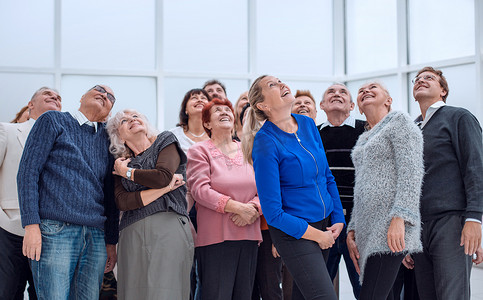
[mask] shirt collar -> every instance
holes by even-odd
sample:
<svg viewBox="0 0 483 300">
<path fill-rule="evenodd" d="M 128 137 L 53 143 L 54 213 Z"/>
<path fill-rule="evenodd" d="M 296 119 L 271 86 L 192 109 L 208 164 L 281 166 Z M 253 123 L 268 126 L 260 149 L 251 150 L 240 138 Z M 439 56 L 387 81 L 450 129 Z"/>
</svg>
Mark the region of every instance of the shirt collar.
<svg viewBox="0 0 483 300">
<path fill-rule="evenodd" d="M 426 112 L 426 116 L 423 121 L 418 124 L 421 127 L 419 128 L 424 128 L 424 127 L 437 110 L 442 107 L 446 105 L 446 103 L 440 100 L 434 103 L 428 108 Z"/>
<path fill-rule="evenodd" d="M 84 124 L 86 124 L 95 128 L 96 133 L 97 131 L 97 122 L 93 122 L 89 121 L 85 115 L 81 112 L 80 111 L 76 111 L 74 112 L 70 112 L 70 113 L 73 117 L 73 118 L 77 120 L 80 126 L 81 126 Z"/>
<path fill-rule="evenodd" d="M 336 126 L 339 127 L 346 125 L 355 128 L 355 119 L 352 115 L 348 115 L 350 116 L 346 119 L 344 121 L 340 126 Z M 326 121 L 320 125 L 320 129 L 324 129 L 323 128 L 328 126 L 331 127 L 336 127 L 327 120 L 328 121 Z"/>
</svg>

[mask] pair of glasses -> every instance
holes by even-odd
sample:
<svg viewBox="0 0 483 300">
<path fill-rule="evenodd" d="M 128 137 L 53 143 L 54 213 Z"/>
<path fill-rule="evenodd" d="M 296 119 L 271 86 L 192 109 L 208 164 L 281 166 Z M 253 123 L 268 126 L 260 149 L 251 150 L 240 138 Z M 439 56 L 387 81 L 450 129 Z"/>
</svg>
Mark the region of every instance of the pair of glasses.
<svg viewBox="0 0 483 300">
<path fill-rule="evenodd" d="M 108 100 L 113 104 L 115 103 L 116 99 L 113 94 L 110 93 L 105 90 L 102 86 L 97 85 L 92 88 L 93 89 L 101 93 L 106 93 L 107 95 Z"/>
<path fill-rule="evenodd" d="M 436 77 L 432 75 L 428 74 L 427 75 L 415 77 L 416 78 L 412 79 L 412 83 L 415 84 L 419 82 L 419 81 L 423 79 L 423 80 L 428 81 L 435 81 L 436 79 Z"/>
</svg>

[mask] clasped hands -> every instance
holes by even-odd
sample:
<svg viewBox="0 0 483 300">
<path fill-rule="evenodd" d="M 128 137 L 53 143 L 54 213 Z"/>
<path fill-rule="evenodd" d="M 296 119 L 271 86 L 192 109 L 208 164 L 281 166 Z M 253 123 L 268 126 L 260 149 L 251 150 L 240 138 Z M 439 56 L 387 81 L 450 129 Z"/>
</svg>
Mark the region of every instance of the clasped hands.
<svg viewBox="0 0 483 300">
<path fill-rule="evenodd" d="M 243 203 L 237 202 L 236 208 L 236 212 L 233 212 L 230 218 L 234 223 L 236 225 L 241 227 L 252 224 L 260 217 L 260 214 L 257 207 L 254 203 Z"/>
</svg>

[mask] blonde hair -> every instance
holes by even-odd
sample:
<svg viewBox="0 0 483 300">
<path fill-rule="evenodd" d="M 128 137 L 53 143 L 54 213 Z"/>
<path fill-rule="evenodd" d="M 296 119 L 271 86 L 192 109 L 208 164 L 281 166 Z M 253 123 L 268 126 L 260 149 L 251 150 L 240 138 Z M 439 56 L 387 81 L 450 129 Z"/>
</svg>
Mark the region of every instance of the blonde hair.
<svg viewBox="0 0 483 300">
<path fill-rule="evenodd" d="M 245 161 L 249 163 L 249 164 L 253 164 L 252 154 L 254 138 L 257 133 L 262 126 L 263 122 L 267 119 L 267 115 L 261 110 L 257 109 L 257 104 L 264 101 L 264 97 L 262 93 L 262 88 L 260 85 L 260 81 L 269 75 L 262 75 L 255 80 L 252 84 L 249 91 L 248 96 L 250 107 L 251 108 L 248 112 L 246 120 L 243 127 L 242 145 L 242 149 Z"/>
</svg>

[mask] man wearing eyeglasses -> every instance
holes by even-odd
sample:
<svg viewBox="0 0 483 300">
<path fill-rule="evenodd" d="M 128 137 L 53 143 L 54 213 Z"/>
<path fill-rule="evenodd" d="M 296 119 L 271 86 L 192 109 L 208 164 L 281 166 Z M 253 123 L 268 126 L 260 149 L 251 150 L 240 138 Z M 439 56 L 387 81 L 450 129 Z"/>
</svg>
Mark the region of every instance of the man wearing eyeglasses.
<svg viewBox="0 0 483 300">
<path fill-rule="evenodd" d="M 18 124 L 0 123 L 0 243 L 1 247 L 0 256 L 0 299 L 22 299 L 27 281 L 29 282 L 29 299 L 36 299 L 35 291 L 31 272 L 27 258 L 22 255 L 22 244 L 24 231 L 21 225 L 17 189 L 16 177 L 21 157 L 25 142 L 34 123 L 45 112 L 50 110 L 61 111 L 61 98 L 56 90 L 46 87 L 42 87 L 35 92 L 28 104 L 28 108 L 29 120 L 23 123 Z"/>
<path fill-rule="evenodd" d="M 447 82 L 441 71 L 426 66 L 418 72 L 414 81 L 413 94 L 421 109 L 421 115 L 417 120 L 423 133 L 424 143 L 425 174 L 421 199 L 422 237 L 423 253 L 413 255 L 414 261 L 408 255 L 403 263 L 410 267 L 414 266 L 420 299 L 470 299 L 470 275 L 473 256 L 476 252 L 476 257 L 473 261 L 479 263 L 483 261 L 483 252 L 481 248 L 483 201 L 483 159 L 482 130 L 476 118 L 466 109 L 449 106 L 445 103 L 449 90 Z"/>
<path fill-rule="evenodd" d="M 119 213 L 115 204 L 113 195 L 112 172 L 113 159 L 108 150 L 109 144 L 108 136 L 103 122 L 109 114 L 116 100 L 111 89 L 103 85 L 96 85 L 81 97 L 79 110 L 74 113 L 64 112 L 47 112 L 37 120 L 27 140 L 20 164 L 17 178 L 22 225 L 25 229 L 25 236 L 23 242 L 23 254 L 29 258 L 37 294 L 40 299 L 98 299 L 103 273 L 112 270 L 116 262 L 116 254 L 115 245 L 118 239 L 118 223 Z"/>
</svg>

